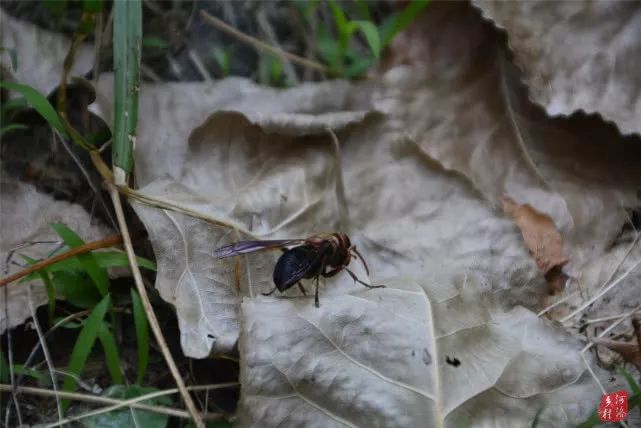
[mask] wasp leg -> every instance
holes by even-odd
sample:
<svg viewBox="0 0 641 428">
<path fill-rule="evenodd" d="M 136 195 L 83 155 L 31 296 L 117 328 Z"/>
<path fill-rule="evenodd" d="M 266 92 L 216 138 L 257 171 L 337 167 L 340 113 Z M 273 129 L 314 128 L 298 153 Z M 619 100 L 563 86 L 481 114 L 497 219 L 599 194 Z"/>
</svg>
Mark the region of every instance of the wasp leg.
<svg viewBox="0 0 641 428">
<path fill-rule="evenodd" d="M 355 282 L 357 282 L 367 287 L 372 289 L 375 288 L 385 288 L 385 285 L 373 285 L 366 283 L 358 278 L 352 271 L 345 267 L 344 269 L 348 272 L 349 275 L 353 278 Z"/>
<path fill-rule="evenodd" d="M 299 281 L 297 284 L 297 285 L 300 290 L 303 294 L 305 296 L 307 295 L 306 292 L 305 288 L 303 286 Z"/>
<path fill-rule="evenodd" d="M 277 289 L 277 287 L 273 287 L 275 288 L 270 291 L 271 292 L 265 293 L 260 293 L 264 296 L 268 296 L 274 293 Z"/>
<path fill-rule="evenodd" d="M 318 309 L 320 307 L 319 300 L 319 294 L 318 290 L 319 282 L 319 276 L 316 276 L 315 291 L 315 305 Z"/>
<path fill-rule="evenodd" d="M 369 274 L 369 269 L 367 264 L 362 256 L 358 251 L 355 245 L 354 247 L 353 245 L 352 250 L 353 252 L 361 262 L 363 265 L 367 274 L 368 276 Z"/>
<path fill-rule="evenodd" d="M 341 266 L 332 270 L 328 272 L 323 272 L 321 275 L 326 278 L 334 276 L 340 272 L 345 267 Z"/>
</svg>

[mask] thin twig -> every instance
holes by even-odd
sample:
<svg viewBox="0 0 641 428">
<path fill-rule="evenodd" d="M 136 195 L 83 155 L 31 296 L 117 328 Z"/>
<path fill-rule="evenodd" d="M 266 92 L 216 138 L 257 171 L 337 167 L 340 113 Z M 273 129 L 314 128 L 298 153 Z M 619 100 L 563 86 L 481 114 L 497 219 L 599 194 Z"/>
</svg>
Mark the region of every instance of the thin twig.
<svg viewBox="0 0 641 428">
<path fill-rule="evenodd" d="M 213 81 L 211 76 L 204 64 L 197 51 L 192 48 L 188 48 L 188 55 L 191 61 L 194 65 L 197 70 L 200 74 L 204 81 L 209 83 Z"/>
<path fill-rule="evenodd" d="M 83 254 L 98 249 L 110 247 L 122 243 L 122 235 L 111 235 L 106 238 L 88 243 L 76 248 L 70 249 L 69 251 L 41 261 L 32 265 L 25 269 L 9 276 L 0 279 L 0 288 L 10 283 L 37 271 L 56 263 L 78 255 Z"/>
<path fill-rule="evenodd" d="M 58 328 L 69 321 L 82 316 L 90 314 L 90 310 L 85 310 L 70 315 L 62 319 L 52 326 L 44 335 L 45 341 Z M 23 366 L 25 369 L 29 367 L 38 350 L 41 345 L 40 340 L 32 349 Z M 16 382 L 16 386 L 20 386 L 23 378 L 25 374 L 24 370 L 19 376 Z"/>
<path fill-rule="evenodd" d="M 546 307 L 538 313 L 537 314 L 538 317 L 540 317 L 555 307 L 560 305 L 575 296 L 581 290 L 575 290 L 566 296 L 551 304 Z"/>
<path fill-rule="evenodd" d="M 57 393 L 57 384 L 54 373 L 54 366 L 47 346 L 45 337 L 40 326 L 34 306 L 32 294 L 31 286 L 30 283 L 27 287 L 28 299 L 28 304 L 36 331 L 38 336 L 39 342 L 42 348 L 47 367 L 51 379 L 53 391 Z M 58 396 L 56 396 L 56 404 L 58 416 L 58 420 L 61 421 L 63 416 L 62 406 Z"/>
<path fill-rule="evenodd" d="M 10 323 L 8 307 L 8 288 L 3 288 L 4 296 L 4 308 L 6 316 L 5 318 L 7 323 L 6 327 L 8 347 L 7 348 L 7 355 L 9 367 L 9 374 L 11 385 L 15 385 L 15 377 L 13 356 L 12 337 L 12 329 Z M 16 392 L 12 387 L 11 392 L 11 398 L 7 404 L 7 409 L 5 415 L 5 426 L 9 427 L 9 419 L 11 411 L 11 404 L 13 403 L 16 409 L 16 413 L 19 425 L 22 426 L 22 417 Z"/>
<path fill-rule="evenodd" d="M 148 66 L 143 63 L 141 63 L 140 68 L 141 72 L 146 75 L 149 79 L 156 83 L 162 82 L 162 78 L 157 74 Z"/>
<path fill-rule="evenodd" d="M 585 320 L 583 323 L 585 325 L 595 324 L 605 322 L 617 320 L 625 317 L 625 313 L 620 315 L 614 315 L 600 318 L 590 319 Z"/>
<path fill-rule="evenodd" d="M 342 159 L 339 139 L 334 132 L 329 128 L 326 129 L 332 139 L 335 158 L 335 165 L 336 171 L 335 175 L 336 179 L 336 193 L 341 231 L 350 232 L 350 226 L 348 205 L 345 191 L 342 168 Z"/>
<path fill-rule="evenodd" d="M 96 16 L 95 31 L 94 53 L 94 57 L 92 78 L 94 87 L 96 87 L 98 83 L 100 72 L 100 60 L 102 45 L 102 40 L 104 24 L 104 18 L 102 12 L 98 12 Z"/>
<path fill-rule="evenodd" d="M 117 404 L 100 409 L 95 410 L 84 414 L 64 419 L 55 423 L 50 424 L 45 428 L 51 428 L 59 426 L 63 424 L 106 413 L 125 407 L 131 406 L 140 402 L 163 396 L 177 393 L 179 390 L 175 388 L 166 390 L 158 391 L 122 401 Z M 191 391 L 204 390 L 208 391 L 211 389 L 219 389 L 238 386 L 238 382 L 231 382 L 222 384 L 197 386 L 187 387 Z M 223 417 L 223 415 L 208 414 L 208 419 L 219 419 Z M 188 412 L 184 412 L 187 416 Z"/>
<path fill-rule="evenodd" d="M 273 47 L 230 26 L 221 20 L 209 14 L 205 10 L 200 10 L 200 13 L 207 23 L 249 45 L 260 51 L 268 53 L 278 57 L 321 72 L 327 74 L 331 74 L 331 70 L 325 66 L 315 61 L 310 60 Z"/>
<path fill-rule="evenodd" d="M 54 131 L 54 138 L 57 138 L 83 175 L 94 194 L 94 198 L 98 200 L 110 221 L 113 229 L 117 229 L 117 225 L 103 198 L 100 190 L 93 181 L 89 173 L 77 155 L 73 151 L 64 137 L 60 135 L 58 131 Z"/>
<path fill-rule="evenodd" d="M 256 20 L 263 33 L 265 34 L 269 42 L 277 49 L 282 51 L 283 50 L 279 44 L 276 34 L 269 21 L 266 15 L 265 8 L 261 5 L 256 15 Z M 283 63 L 283 69 L 288 79 L 290 84 L 295 85 L 299 84 L 299 80 L 295 70 L 290 60 L 284 58 Z"/>
<path fill-rule="evenodd" d="M 74 392 L 59 391 L 55 392 L 48 389 L 22 386 L 17 388 L 18 392 L 25 394 L 29 394 L 49 397 L 56 396 L 65 399 L 111 405 L 119 404 L 122 400 L 99 396 Z M 163 406 L 150 405 L 139 403 L 135 403 L 128 406 L 138 409 L 166 415 L 190 419 L 190 413 Z M 12 385 L 0 384 L 0 391 L 11 391 Z"/>
<path fill-rule="evenodd" d="M 641 258 L 632 265 L 629 269 L 616 279 L 599 293 L 589 300 L 584 304 L 568 315 L 559 321 L 564 323 L 571 319 L 575 316 L 580 313 L 612 289 L 617 285 L 624 279 L 635 269 L 641 264 Z"/>
<path fill-rule="evenodd" d="M 583 348 L 580 352 L 581 357 L 584 362 L 587 369 L 604 394 L 606 394 L 606 391 L 602 384 L 594 372 L 589 364 L 585 355 L 595 344 L 593 340 Z M 626 319 L 634 315 L 637 311 L 641 310 L 641 305 L 638 305 L 637 307 L 628 312 L 622 317 L 600 333 L 596 338 L 602 338 L 619 325 Z M 620 422 L 622 426 L 627 427 L 627 426 L 624 422 Z"/>
<path fill-rule="evenodd" d="M 151 328 L 158 344 L 170 370 L 187 408 L 192 417 L 195 424 L 198 428 L 205 428 L 204 422 L 183 382 L 175 362 L 168 347 L 144 286 L 142 278 L 133 249 L 120 198 L 117 188 L 113 185 L 109 184 L 109 190 L 116 213 L 117 218 L 130 264 L 137 290 L 142 302 Z"/>
</svg>

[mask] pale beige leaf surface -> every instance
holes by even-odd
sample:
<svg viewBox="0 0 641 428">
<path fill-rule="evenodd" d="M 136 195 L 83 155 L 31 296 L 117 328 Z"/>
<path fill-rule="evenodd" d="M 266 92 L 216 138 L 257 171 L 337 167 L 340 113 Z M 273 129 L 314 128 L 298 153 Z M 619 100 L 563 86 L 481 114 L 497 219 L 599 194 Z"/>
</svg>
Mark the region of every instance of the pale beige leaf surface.
<svg viewBox="0 0 641 428">
<path fill-rule="evenodd" d="M 509 45 L 528 85 L 532 99 L 543 106 L 550 115 L 569 115 L 577 111 L 600 114 L 607 120 L 612 121 L 625 133 L 641 133 L 641 127 L 638 119 L 641 115 L 641 6 L 638 2 L 588 1 L 566 1 L 552 2 L 539 0 L 519 2 L 509 1 L 475 0 L 474 4 L 482 10 L 484 16 L 506 31 Z"/>
<path fill-rule="evenodd" d="M 18 272 L 24 268 L 12 263 L 7 263 L 11 251 L 15 250 L 11 260 L 23 264 L 24 260 L 17 254 L 24 254 L 35 259 L 45 258 L 57 247 L 58 237 L 50 227 L 51 223 L 63 222 L 87 241 L 97 240 L 106 236 L 111 232 L 107 228 L 91 224 L 91 217 L 81 206 L 55 200 L 51 196 L 40 193 L 31 185 L 3 176 L 0 185 L 0 229 L 1 233 L 0 248 L 0 259 L 2 263 L 2 276 Z M 7 286 L 8 298 L 5 302 L 4 286 L 0 291 L 0 334 L 8 327 L 13 327 L 21 324 L 31 316 L 28 301 L 28 286 L 32 286 L 32 294 L 34 307 L 46 304 L 48 299 L 41 281 L 32 281 L 28 283 L 14 283 Z M 54 241 L 49 243 L 22 246 L 36 241 Z"/>
<path fill-rule="evenodd" d="M 159 179 L 140 189 L 145 195 L 185 207 L 202 214 L 214 223 L 166 210 L 160 210 L 134 202 L 134 207 L 147 227 L 158 261 L 157 287 L 164 299 L 175 305 L 180 325 L 183 350 L 189 356 L 202 358 L 213 352 L 229 352 L 238 338 L 238 309 L 241 295 L 251 296 L 271 290 L 271 272 L 276 254 L 271 253 L 217 261 L 213 255 L 214 249 L 237 240 L 255 237 L 305 237 L 314 231 L 336 230 L 339 211 L 334 197 L 336 162 L 327 128 L 339 130 L 365 118 L 365 112 L 347 112 L 313 117 L 301 114 L 277 115 L 266 117 L 255 115 L 255 121 L 266 124 L 267 132 L 240 113 L 218 112 L 192 133 L 180 183 L 167 179 Z M 288 129 L 285 135 L 272 133 L 284 127 Z"/>
<path fill-rule="evenodd" d="M 30 85 L 46 95 L 52 90 L 59 85 L 65 57 L 69 48 L 70 40 L 62 35 L 42 29 L 32 24 L 15 19 L 0 9 L 0 47 L 14 49 L 17 55 L 18 69 L 14 76 L 17 82 Z M 71 76 L 79 76 L 89 71 L 93 63 L 93 50 L 91 45 L 81 44 L 76 52 L 75 61 L 71 71 Z M 0 56 L 3 68 L 13 74 L 10 58 L 6 52 Z"/>
<path fill-rule="evenodd" d="M 268 120 L 278 123 L 278 115 L 282 113 L 296 113 L 309 116 L 311 121 L 315 115 L 330 114 L 346 110 L 359 110 L 358 106 L 347 105 L 348 83 L 339 81 L 300 86 L 294 89 L 280 90 L 262 87 L 246 79 L 229 78 L 212 83 L 179 83 L 141 84 L 139 111 L 144 112 L 144 119 L 139 122 L 136 148 L 136 177 L 140 187 L 167 175 L 178 180 L 189 149 L 185 143 L 193 129 L 203 124 L 213 111 L 238 110 L 257 119 L 268 114 Z M 102 75 L 97 87 L 97 102 L 91 107 L 108 123 L 113 122 L 113 75 Z"/>
<path fill-rule="evenodd" d="M 181 327 L 183 350 L 190 356 L 205 356 L 210 345 L 225 347 L 232 343 L 238 328 L 242 329 L 243 405 L 241 425 L 275 426 L 280 422 L 324 426 L 353 417 L 352 426 L 361 426 L 364 420 L 389 420 L 400 426 L 414 426 L 418 421 L 430 420 L 447 427 L 480 413 L 479 404 L 494 403 L 480 426 L 512 426 L 513 421 L 530 421 L 550 393 L 558 402 L 546 415 L 552 426 L 560 421 L 577 421 L 593 403 L 593 388 L 578 360 L 578 344 L 545 325 L 524 307 L 504 315 L 497 307 L 518 302 L 535 308 L 543 282 L 513 223 L 486 205 L 463 177 L 445 171 L 381 114 L 360 115 L 348 111 L 339 123 L 352 123 L 336 129 L 341 147 L 351 235 L 371 266 L 373 283 L 390 283 L 390 289 L 367 291 L 342 274 L 321 285 L 321 309 L 314 308 L 312 296 L 302 297 L 297 290 L 265 299 L 257 293 L 270 290 L 271 270 L 277 253 L 256 253 L 233 259 L 213 260 L 213 248 L 253 234 L 262 238 L 297 237 L 337 228 L 336 159 L 327 133 L 301 136 L 309 122 L 294 114 L 286 121 L 292 127 L 284 135 L 265 132 L 257 119 L 239 113 L 218 112 L 192 133 L 181 184 L 160 179 L 142 189 L 143 193 L 194 210 L 218 222 L 213 224 L 134 204 L 150 233 L 159 264 L 158 286 L 163 297 L 176 305 Z M 284 379 L 283 371 L 309 379 L 305 356 L 314 368 L 316 381 L 331 389 L 331 393 Z M 450 277 L 465 278 L 468 274 L 482 277 L 461 294 Z M 474 293 L 489 291 L 497 300 L 492 315 Z M 229 320 L 235 313 L 227 304 L 244 299 L 235 323 Z M 445 363 L 446 354 L 465 362 L 456 368 Z M 439 368 L 425 370 L 425 361 L 436 361 Z M 344 342 L 348 349 L 332 352 Z M 446 280 L 429 282 L 440 275 Z M 425 288 L 417 288 L 412 277 Z"/>
<path fill-rule="evenodd" d="M 469 277 L 437 283 L 424 276 L 420 285 L 408 278 L 392 283 L 388 289 L 368 291 L 356 290 L 346 295 L 326 298 L 320 310 L 301 300 L 248 299 L 242 304 L 244 319 L 241 343 L 241 381 L 243 385 L 239 426 L 307 426 L 311 427 L 342 426 L 516 427 L 533 420 L 538 409 L 546 405 L 539 427 L 563 427 L 590 410 L 593 400 L 587 392 L 590 381 L 583 372 L 576 342 L 523 308 L 517 308 L 506 313 L 497 310 Z M 446 362 L 455 358 L 459 361 L 458 367 Z"/>
<path fill-rule="evenodd" d="M 143 193 L 200 213 L 201 221 L 135 205 L 150 232 L 159 263 L 158 284 L 163 297 L 177 306 L 184 353 L 198 358 L 231 347 L 240 331 L 243 392 L 240 425 L 369 426 L 363 417 L 396 425 L 456 426 L 466 420 L 483 427 L 529 426 L 540 407 L 546 406 L 541 426 L 555 427 L 580 421 L 595 407 L 599 394 L 578 356 L 580 344 L 535 316 L 544 282 L 515 225 L 501 213 L 497 203 L 505 196 L 537 208 L 554 220 L 566 240 L 575 271 L 605 252 L 606 242 L 617 234 L 625 215 L 623 208 L 634 202 L 633 143 L 619 138 L 615 128 L 584 120 L 551 120 L 529 103 L 492 29 L 470 5 L 435 4 L 419 28 L 426 29 L 424 63 L 391 69 L 377 84 L 347 86 L 341 81 L 275 91 L 240 82 L 219 82 L 191 109 L 202 116 L 208 104 L 215 112 L 185 139 L 167 142 L 160 131 L 140 135 L 136 161 L 147 166 L 139 176 Z M 364 280 L 391 285 L 388 289 L 367 291 L 342 274 L 321 283 L 321 308 L 295 290 L 265 298 L 258 294 L 271 289 L 271 271 L 278 251 L 213 261 L 214 248 L 251 236 L 261 238 L 298 238 L 339 228 L 348 232 L 371 266 L 371 278 L 357 271 Z M 157 111 L 170 104 L 158 91 L 149 126 L 159 128 Z M 325 127 L 334 129 L 341 144 L 341 165 Z M 164 143 L 172 145 L 173 160 L 157 149 Z M 445 362 L 448 355 L 462 362 L 457 368 Z M 470 283 L 469 294 L 454 285 Z M 340 181 L 345 185 L 345 201 L 341 198 Z M 493 296 L 487 301 L 478 296 L 483 292 Z M 426 360 L 438 367 L 426 371 Z M 331 95 L 331 102 L 314 95 Z"/>
</svg>

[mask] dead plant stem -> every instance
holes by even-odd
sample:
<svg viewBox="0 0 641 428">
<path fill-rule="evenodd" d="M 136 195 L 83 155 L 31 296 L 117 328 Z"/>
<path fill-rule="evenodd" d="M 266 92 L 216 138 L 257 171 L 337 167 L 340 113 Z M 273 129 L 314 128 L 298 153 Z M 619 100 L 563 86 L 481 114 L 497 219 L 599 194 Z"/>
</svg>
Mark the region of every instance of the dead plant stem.
<svg viewBox="0 0 641 428">
<path fill-rule="evenodd" d="M 70 258 L 79 255 L 98 249 L 110 247 L 122 243 L 122 235 L 112 235 L 103 239 L 87 243 L 80 247 L 74 248 L 66 252 L 50 258 L 41 261 L 34 264 L 23 270 L 4 278 L 0 279 L 0 287 L 6 286 L 8 284 L 24 277 L 32 273 L 47 267 L 56 263 Z"/>
<path fill-rule="evenodd" d="M 116 217 L 120 228 L 124 244 L 129 260 L 137 290 L 142 302 L 151 328 L 172 375 L 188 410 L 195 424 L 199 428 L 205 428 L 202 418 L 194 403 L 192 398 L 186 388 L 179 371 L 167 345 L 161 329 L 146 291 L 133 249 L 118 190 L 113 184 L 108 184 L 109 190 L 116 213 Z"/>
</svg>

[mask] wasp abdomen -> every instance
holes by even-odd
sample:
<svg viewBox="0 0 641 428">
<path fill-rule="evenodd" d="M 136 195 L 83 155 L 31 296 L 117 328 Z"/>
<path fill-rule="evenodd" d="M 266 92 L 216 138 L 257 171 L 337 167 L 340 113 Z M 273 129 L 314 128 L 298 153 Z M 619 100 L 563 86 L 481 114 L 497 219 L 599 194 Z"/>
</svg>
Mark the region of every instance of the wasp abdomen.
<svg viewBox="0 0 641 428">
<path fill-rule="evenodd" d="M 318 275 L 318 270 L 320 266 L 312 266 L 320 264 L 317 260 L 314 264 L 315 259 L 314 254 L 317 250 L 308 245 L 303 245 L 291 249 L 282 254 L 275 266 L 273 274 L 273 280 L 275 285 L 281 293 L 291 287 L 303 278 L 310 278 Z"/>
</svg>

